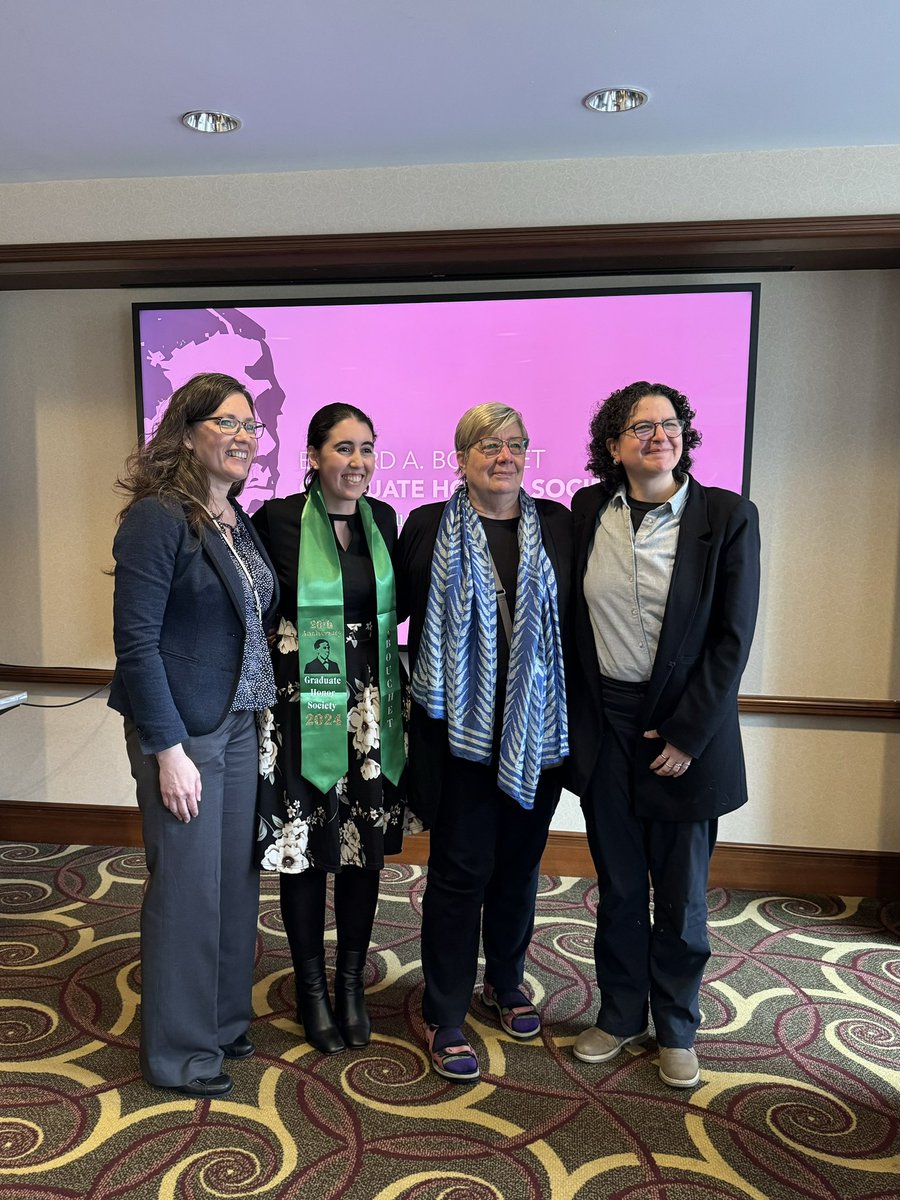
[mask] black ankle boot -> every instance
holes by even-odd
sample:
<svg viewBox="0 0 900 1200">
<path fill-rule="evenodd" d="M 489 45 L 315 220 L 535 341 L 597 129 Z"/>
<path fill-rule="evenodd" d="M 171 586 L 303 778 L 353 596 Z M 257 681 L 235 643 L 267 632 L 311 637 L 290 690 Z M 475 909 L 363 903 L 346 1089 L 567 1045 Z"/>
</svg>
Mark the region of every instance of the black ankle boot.
<svg viewBox="0 0 900 1200">
<path fill-rule="evenodd" d="M 367 950 L 350 950 L 342 951 L 339 947 L 337 955 L 335 983 L 335 1015 L 345 1044 L 353 1049 L 369 1045 L 371 1025 L 364 1001 L 364 977 L 367 955 Z"/>
<path fill-rule="evenodd" d="M 295 964 L 295 970 L 299 1021 L 303 1026 L 306 1040 L 323 1054 L 334 1054 L 345 1049 L 346 1045 L 337 1026 L 329 997 L 324 966 L 324 955 L 318 955 Z"/>
</svg>

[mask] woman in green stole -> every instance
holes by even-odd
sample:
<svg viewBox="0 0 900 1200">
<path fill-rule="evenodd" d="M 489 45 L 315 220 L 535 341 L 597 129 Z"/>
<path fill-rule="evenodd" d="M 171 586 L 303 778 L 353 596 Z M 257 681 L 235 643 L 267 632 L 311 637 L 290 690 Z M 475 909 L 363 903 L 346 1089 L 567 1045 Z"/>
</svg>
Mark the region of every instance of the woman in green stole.
<svg viewBox="0 0 900 1200">
<path fill-rule="evenodd" d="M 296 976 L 298 1014 L 308 1041 L 325 1054 L 368 1044 L 371 1024 L 364 1003 L 364 975 L 384 856 L 401 850 L 406 809 L 396 788 L 405 764 L 397 647 L 395 586 L 390 556 L 397 538 L 396 514 L 390 505 L 364 497 L 375 466 L 375 429 L 366 414 L 349 404 L 330 404 L 314 414 L 308 430 L 309 464 L 303 493 L 267 502 L 253 515 L 254 524 L 274 564 L 282 588 L 273 653 L 278 700 L 260 721 L 259 866 L 280 872 L 281 909 Z M 334 1008 L 329 996 L 323 959 L 327 874 L 334 874 L 334 907 L 337 935 Z"/>
</svg>

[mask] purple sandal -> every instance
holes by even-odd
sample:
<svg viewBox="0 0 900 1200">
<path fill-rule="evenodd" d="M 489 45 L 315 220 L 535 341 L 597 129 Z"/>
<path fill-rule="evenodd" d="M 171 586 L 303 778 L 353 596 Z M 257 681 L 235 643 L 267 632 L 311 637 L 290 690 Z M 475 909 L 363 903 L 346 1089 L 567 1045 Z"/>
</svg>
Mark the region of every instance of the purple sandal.
<svg viewBox="0 0 900 1200">
<path fill-rule="evenodd" d="M 460 1027 L 427 1025 L 425 1032 L 427 1045 L 433 1070 L 444 1078 L 456 1082 L 471 1082 L 480 1078 L 480 1072 L 478 1062 L 474 1050 L 467 1040 Z"/>
<path fill-rule="evenodd" d="M 511 1037 L 522 1040 L 533 1038 L 541 1032 L 541 1020 L 540 1015 L 526 994 L 520 988 L 504 992 L 498 992 L 485 980 L 481 999 L 485 1006 L 496 1010 L 502 1027 Z"/>
</svg>

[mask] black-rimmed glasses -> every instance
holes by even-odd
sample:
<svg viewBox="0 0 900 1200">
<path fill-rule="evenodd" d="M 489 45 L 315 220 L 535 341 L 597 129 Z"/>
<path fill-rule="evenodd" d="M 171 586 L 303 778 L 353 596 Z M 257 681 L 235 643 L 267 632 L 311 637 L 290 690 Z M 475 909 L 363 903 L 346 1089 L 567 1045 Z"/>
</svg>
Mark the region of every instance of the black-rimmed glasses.
<svg viewBox="0 0 900 1200">
<path fill-rule="evenodd" d="M 677 418 L 669 418 L 662 421 L 653 422 L 649 421 L 639 421 L 621 431 L 618 436 L 629 434 L 641 441 L 648 441 L 654 436 L 657 426 L 661 427 L 665 435 L 671 438 L 679 436 L 683 431 L 685 422 Z"/>
<path fill-rule="evenodd" d="M 201 418 L 190 422 L 190 424 L 205 422 L 212 422 L 216 424 L 221 432 L 228 434 L 236 433 L 239 428 L 243 429 L 247 434 L 255 438 L 259 437 L 266 427 L 264 423 L 252 420 L 240 421 L 236 418 L 227 416 L 217 417 L 212 416 L 205 418 Z"/>
</svg>

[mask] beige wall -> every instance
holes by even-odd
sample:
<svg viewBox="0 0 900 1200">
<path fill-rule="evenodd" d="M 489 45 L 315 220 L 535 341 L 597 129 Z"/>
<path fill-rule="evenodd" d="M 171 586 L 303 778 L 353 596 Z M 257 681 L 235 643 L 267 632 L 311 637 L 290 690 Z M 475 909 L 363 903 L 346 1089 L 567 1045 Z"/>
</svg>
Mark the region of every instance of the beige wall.
<svg viewBox="0 0 900 1200">
<path fill-rule="evenodd" d="M 742 688 L 747 693 L 885 698 L 900 692 L 900 616 L 898 612 L 900 473 L 897 467 L 900 276 L 892 271 L 754 275 L 762 281 L 759 363 L 751 493 L 760 508 L 764 541 L 762 603 L 758 635 Z M 111 667 L 109 550 L 118 503 L 112 485 L 136 434 L 129 306 L 133 300 L 187 299 L 184 291 L 0 292 L 0 398 L 4 419 L 3 466 L 4 523 L 0 524 L 0 661 L 49 666 Z M 744 721 L 752 804 L 723 822 L 722 839 L 752 843 L 900 850 L 900 808 L 895 801 L 900 754 L 896 724 L 754 717 Z M 118 722 L 100 697 L 58 712 L 24 708 L 0 717 L 0 798 L 115 804 L 133 803 Z M 581 829 L 576 801 L 568 797 L 557 816 L 557 828 Z M 80 690 L 46 692 L 48 701 L 69 699 Z M 271 289 L 230 293 L 236 299 L 273 294 Z M 645 282 L 702 282 L 695 276 Z M 217 289 L 208 298 L 227 299 L 228 289 Z"/>
<path fill-rule="evenodd" d="M 54 182 L 0 185 L 4 243 L 345 233 L 388 231 L 900 213 L 900 146 L 871 146 L 674 156 L 640 156 L 593 159 L 453 164 L 202 177 Z"/>
</svg>

